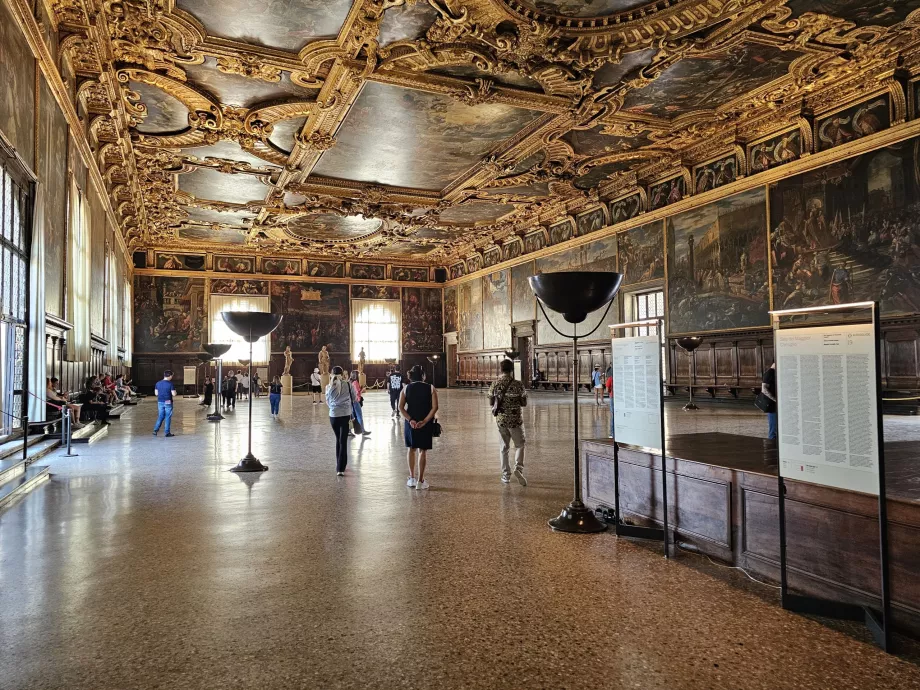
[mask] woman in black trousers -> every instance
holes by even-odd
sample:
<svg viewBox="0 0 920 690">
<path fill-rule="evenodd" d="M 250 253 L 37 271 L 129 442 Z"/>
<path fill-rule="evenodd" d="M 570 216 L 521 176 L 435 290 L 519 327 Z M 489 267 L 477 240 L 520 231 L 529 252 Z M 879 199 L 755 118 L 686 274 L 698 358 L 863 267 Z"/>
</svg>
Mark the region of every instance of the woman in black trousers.
<svg viewBox="0 0 920 690">
<path fill-rule="evenodd" d="M 342 367 L 337 366 L 332 369 L 332 378 L 324 393 L 329 410 L 330 421 L 336 438 L 336 476 L 344 476 L 344 472 L 347 465 L 347 448 L 349 428 L 354 402 L 354 398 L 351 385 L 344 375 Z"/>
</svg>

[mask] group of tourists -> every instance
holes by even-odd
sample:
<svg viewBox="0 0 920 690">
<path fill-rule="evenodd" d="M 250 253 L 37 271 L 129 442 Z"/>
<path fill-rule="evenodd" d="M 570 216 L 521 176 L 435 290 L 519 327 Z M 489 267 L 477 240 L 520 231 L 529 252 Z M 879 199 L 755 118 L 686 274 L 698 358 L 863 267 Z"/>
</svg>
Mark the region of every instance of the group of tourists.
<svg viewBox="0 0 920 690">
<path fill-rule="evenodd" d="M 112 378 L 111 374 L 101 373 L 86 378 L 82 389 L 77 396 L 77 402 L 71 402 L 70 396 L 63 393 L 59 388 L 60 383 L 57 377 L 46 378 L 45 402 L 49 405 L 69 412 L 75 429 L 82 428 L 86 422 L 99 421 L 104 425 L 108 424 L 110 411 L 118 404 L 130 402 L 135 393 L 129 381 L 122 374 Z"/>
</svg>

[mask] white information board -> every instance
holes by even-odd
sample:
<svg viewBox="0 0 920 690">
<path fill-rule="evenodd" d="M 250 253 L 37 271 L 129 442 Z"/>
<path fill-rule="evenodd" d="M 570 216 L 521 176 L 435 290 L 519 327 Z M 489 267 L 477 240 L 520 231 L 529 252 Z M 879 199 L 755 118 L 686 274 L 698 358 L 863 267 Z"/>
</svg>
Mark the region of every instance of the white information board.
<svg viewBox="0 0 920 690">
<path fill-rule="evenodd" d="M 661 449 L 661 418 L 660 409 L 662 390 L 661 365 L 661 344 L 658 335 L 616 338 L 612 340 L 614 412 L 614 435 L 617 442 L 655 449 Z"/>
<path fill-rule="evenodd" d="M 196 382 L 197 366 L 185 366 L 183 369 L 183 385 L 188 386 L 195 386 Z"/>
<path fill-rule="evenodd" d="M 778 444 L 781 476 L 792 479 L 868 493 L 879 494 L 877 407 L 875 371 L 876 344 L 873 324 L 776 330 L 775 339 L 779 409 Z"/>
</svg>

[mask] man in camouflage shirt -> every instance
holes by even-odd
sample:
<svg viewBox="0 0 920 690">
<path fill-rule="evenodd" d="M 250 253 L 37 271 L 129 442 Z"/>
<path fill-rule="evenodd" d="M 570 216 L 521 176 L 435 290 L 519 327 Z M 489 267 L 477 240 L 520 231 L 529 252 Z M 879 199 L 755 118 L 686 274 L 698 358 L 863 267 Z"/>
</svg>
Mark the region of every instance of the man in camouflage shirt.
<svg viewBox="0 0 920 690">
<path fill-rule="evenodd" d="M 510 483 L 512 473 L 509 461 L 510 444 L 513 440 L 515 448 L 515 467 L 513 473 L 515 477 L 522 486 L 526 486 L 527 482 L 524 473 L 525 439 L 523 429 L 522 407 L 526 407 L 527 399 L 523 384 L 513 378 L 513 361 L 504 359 L 501 364 L 502 376 L 490 386 L 489 398 L 501 438 L 501 482 Z"/>
</svg>

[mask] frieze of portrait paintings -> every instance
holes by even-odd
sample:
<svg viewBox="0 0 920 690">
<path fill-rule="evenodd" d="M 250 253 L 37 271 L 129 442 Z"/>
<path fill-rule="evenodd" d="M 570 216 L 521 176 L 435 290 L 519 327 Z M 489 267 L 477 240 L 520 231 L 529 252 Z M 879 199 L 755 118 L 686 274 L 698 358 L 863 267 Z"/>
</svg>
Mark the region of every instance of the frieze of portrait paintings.
<svg viewBox="0 0 920 690">
<path fill-rule="evenodd" d="M 59 107 L 43 75 L 40 80 L 39 101 L 39 147 L 38 174 L 44 189 L 44 239 L 45 247 L 44 270 L 46 278 L 45 287 L 45 311 L 56 316 L 63 317 L 63 290 L 65 246 L 67 238 L 67 198 L 69 190 L 66 155 L 68 139 L 68 127 L 65 116 Z M 17 30 L 14 22 L 12 29 Z"/>
<path fill-rule="evenodd" d="M 649 210 L 654 210 L 677 202 L 683 199 L 686 194 L 686 186 L 684 177 L 680 175 L 658 183 L 649 186 L 648 190 Z"/>
<path fill-rule="evenodd" d="M 272 333 L 272 349 L 279 352 L 289 345 L 294 352 L 317 352 L 325 345 L 330 352 L 349 352 L 349 294 L 347 285 L 318 284 L 286 281 L 272 281 L 270 285 L 272 312 L 284 314 L 281 325 Z"/>
<path fill-rule="evenodd" d="M 620 199 L 610 202 L 609 207 L 610 219 L 610 223 L 614 225 L 638 216 L 641 210 L 641 197 L 638 192 Z"/>
<path fill-rule="evenodd" d="M 444 333 L 450 333 L 457 332 L 458 328 L 458 312 L 457 291 L 456 287 L 444 288 L 443 300 L 444 308 Z"/>
<path fill-rule="evenodd" d="M 880 95 L 826 116 L 818 116 L 815 125 L 815 138 L 817 150 L 823 151 L 878 132 L 889 127 L 891 123 L 889 94 Z"/>
<path fill-rule="evenodd" d="M 442 301 L 441 288 L 432 288 L 407 287 L 402 289 L 402 352 L 440 353 L 443 349 L 443 336 L 441 331 L 442 319 Z"/>
<path fill-rule="evenodd" d="M 549 226 L 549 239 L 551 246 L 565 241 L 569 239 L 573 236 L 574 228 L 574 222 L 570 218 Z"/>
<path fill-rule="evenodd" d="M 502 245 L 501 252 L 502 261 L 508 261 L 519 257 L 523 252 L 523 244 L 519 237 L 514 239 L 507 241 Z"/>
<path fill-rule="evenodd" d="M 617 268 L 617 235 L 608 237 L 583 244 L 536 260 L 534 270 L 536 274 L 564 271 L 586 271 L 615 272 Z M 558 334 L 552 326 L 564 333 L 572 333 L 572 324 L 567 323 L 562 316 L 547 309 L 545 317 L 542 309 L 537 309 L 537 343 L 544 344 L 566 342 L 566 338 Z M 585 321 L 577 326 L 579 332 L 584 335 L 593 332 L 589 339 L 601 339 L 609 337 L 609 333 L 602 333 L 602 328 L 598 328 L 606 310 L 602 308 L 589 314 Z"/>
<path fill-rule="evenodd" d="M 483 268 L 489 268 L 501 262 L 502 258 L 501 249 L 497 247 L 492 247 L 483 251 L 482 260 Z"/>
<path fill-rule="evenodd" d="M 402 282 L 428 282 L 429 278 L 429 272 L 427 267 L 411 267 L 393 266 L 391 270 L 392 280 Z"/>
<path fill-rule="evenodd" d="M 467 273 L 471 274 L 482 269 L 483 265 L 482 256 L 478 254 L 474 254 L 466 259 Z"/>
<path fill-rule="evenodd" d="M 311 261 L 307 261 L 307 275 L 311 277 L 326 277 L 345 278 L 345 265 L 343 262 L 321 261 Z"/>
<path fill-rule="evenodd" d="M 511 318 L 514 323 L 536 319 L 536 299 L 528 281 L 529 277 L 534 275 L 534 261 L 529 261 L 511 268 Z"/>
<path fill-rule="evenodd" d="M 301 275 L 302 267 L 302 262 L 298 259 L 286 259 L 266 258 L 262 260 L 262 272 L 271 275 L 289 275 L 294 276 Z"/>
<path fill-rule="evenodd" d="M 146 353 L 186 352 L 200 352 L 202 338 L 206 336 L 205 281 L 201 278 L 146 276 L 136 276 L 134 283 L 134 351 Z"/>
<path fill-rule="evenodd" d="M 696 193 L 700 193 L 720 187 L 736 180 L 738 173 L 737 157 L 732 154 L 710 162 L 694 167 L 694 177 Z"/>
<path fill-rule="evenodd" d="M 525 255 L 538 251 L 546 246 L 546 235 L 543 230 L 525 235 L 523 242 Z"/>
<path fill-rule="evenodd" d="M 764 188 L 756 188 L 671 217 L 666 220 L 669 327 L 670 333 L 683 333 L 764 326 L 768 324 L 769 295 L 766 250 L 766 200 Z"/>
<path fill-rule="evenodd" d="M 177 270 L 200 271 L 205 270 L 205 255 L 201 254 L 186 254 L 170 252 L 157 253 L 155 262 L 156 268 L 167 270 Z"/>
<path fill-rule="evenodd" d="M 463 262 L 452 265 L 449 270 L 451 280 L 457 279 L 463 277 L 466 273 L 466 266 L 465 262 Z"/>
<path fill-rule="evenodd" d="M 642 283 L 664 279 L 664 240 L 663 235 L 664 225 L 663 221 L 655 221 L 617 234 L 618 271 L 624 276 L 623 285 Z"/>
<path fill-rule="evenodd" d="M 34 168 L 34 96 L 36 64 L 26 39 L 5 3 L 0 3 L 0 84 L 3 84 L 3 96 L 0 100 L 0 129 L 29 166 Z M 63 149 L 58 149 L 55 155 L 60 156 Z"/>
<path fill-rule="evenodd" d="M 600 229 L 606 226 L 607 222 L 606 210 L 603 206 L 599 206 L 576 216 L 576 236 L 582 236 Z"/>
<path fill-rule="evenodd" d="M 218 272 L 235 273 L 255 273 L 255 261 L 254 257 L 246 257 L 222 255 L 214 255 L 213 260 L 214 270 Z"/>
<path fill-rule="evenodd" d="M 400 300 L 400 288 L 389 285 L 351 285 L 351 297 L 354 299 L 395 300 Z"/>
<path fill-rule="evenodd" d="M 484 336 L 483 349 L 507 348 L 511 347 L 511 299 L 509 282 L 510 274 L 509 270 L 505 269 L 488 274 L 482 278 L 482 298 L 483 330 Z"/>
<path fill-rule="evenodd" d="M 797 127 L 748 146 L 751 173 L 757 173 L 779 166 L 797 159 L 802 155 L 802 137 L 800 129 Z"/>
<path fill-rule="evenodd" d="M 879 299 L 883 314 L 920 313 L 920 181 L 918 177 L 918 151 L 920 139 L 913 139 L 780 181 L 770 188 L 771 256 L 773 263 L 773 305 L 775 309 L 804 307 Z"/>
<path fill-rule="evenodd" d="M 234 294 L 257 295 L 269 295 L 268 281 L 259 280 L 237 279 L 213 279 L 210 284 L 210 292 L 214 294 Z"/>
<path fill-rule="evenodd" d="M 458 331 L 459 351 L 465 352 L 483 350 L 482 280 L 474 279 L 458 285 Z"/>
<path fill-rule="evenodd" d="M 362 280 L 384 280 L 386 277 L 386 266 L 382 264 L 368 264 L 352 263 L 350 266 L 350 277 Z"/>
</svg>

